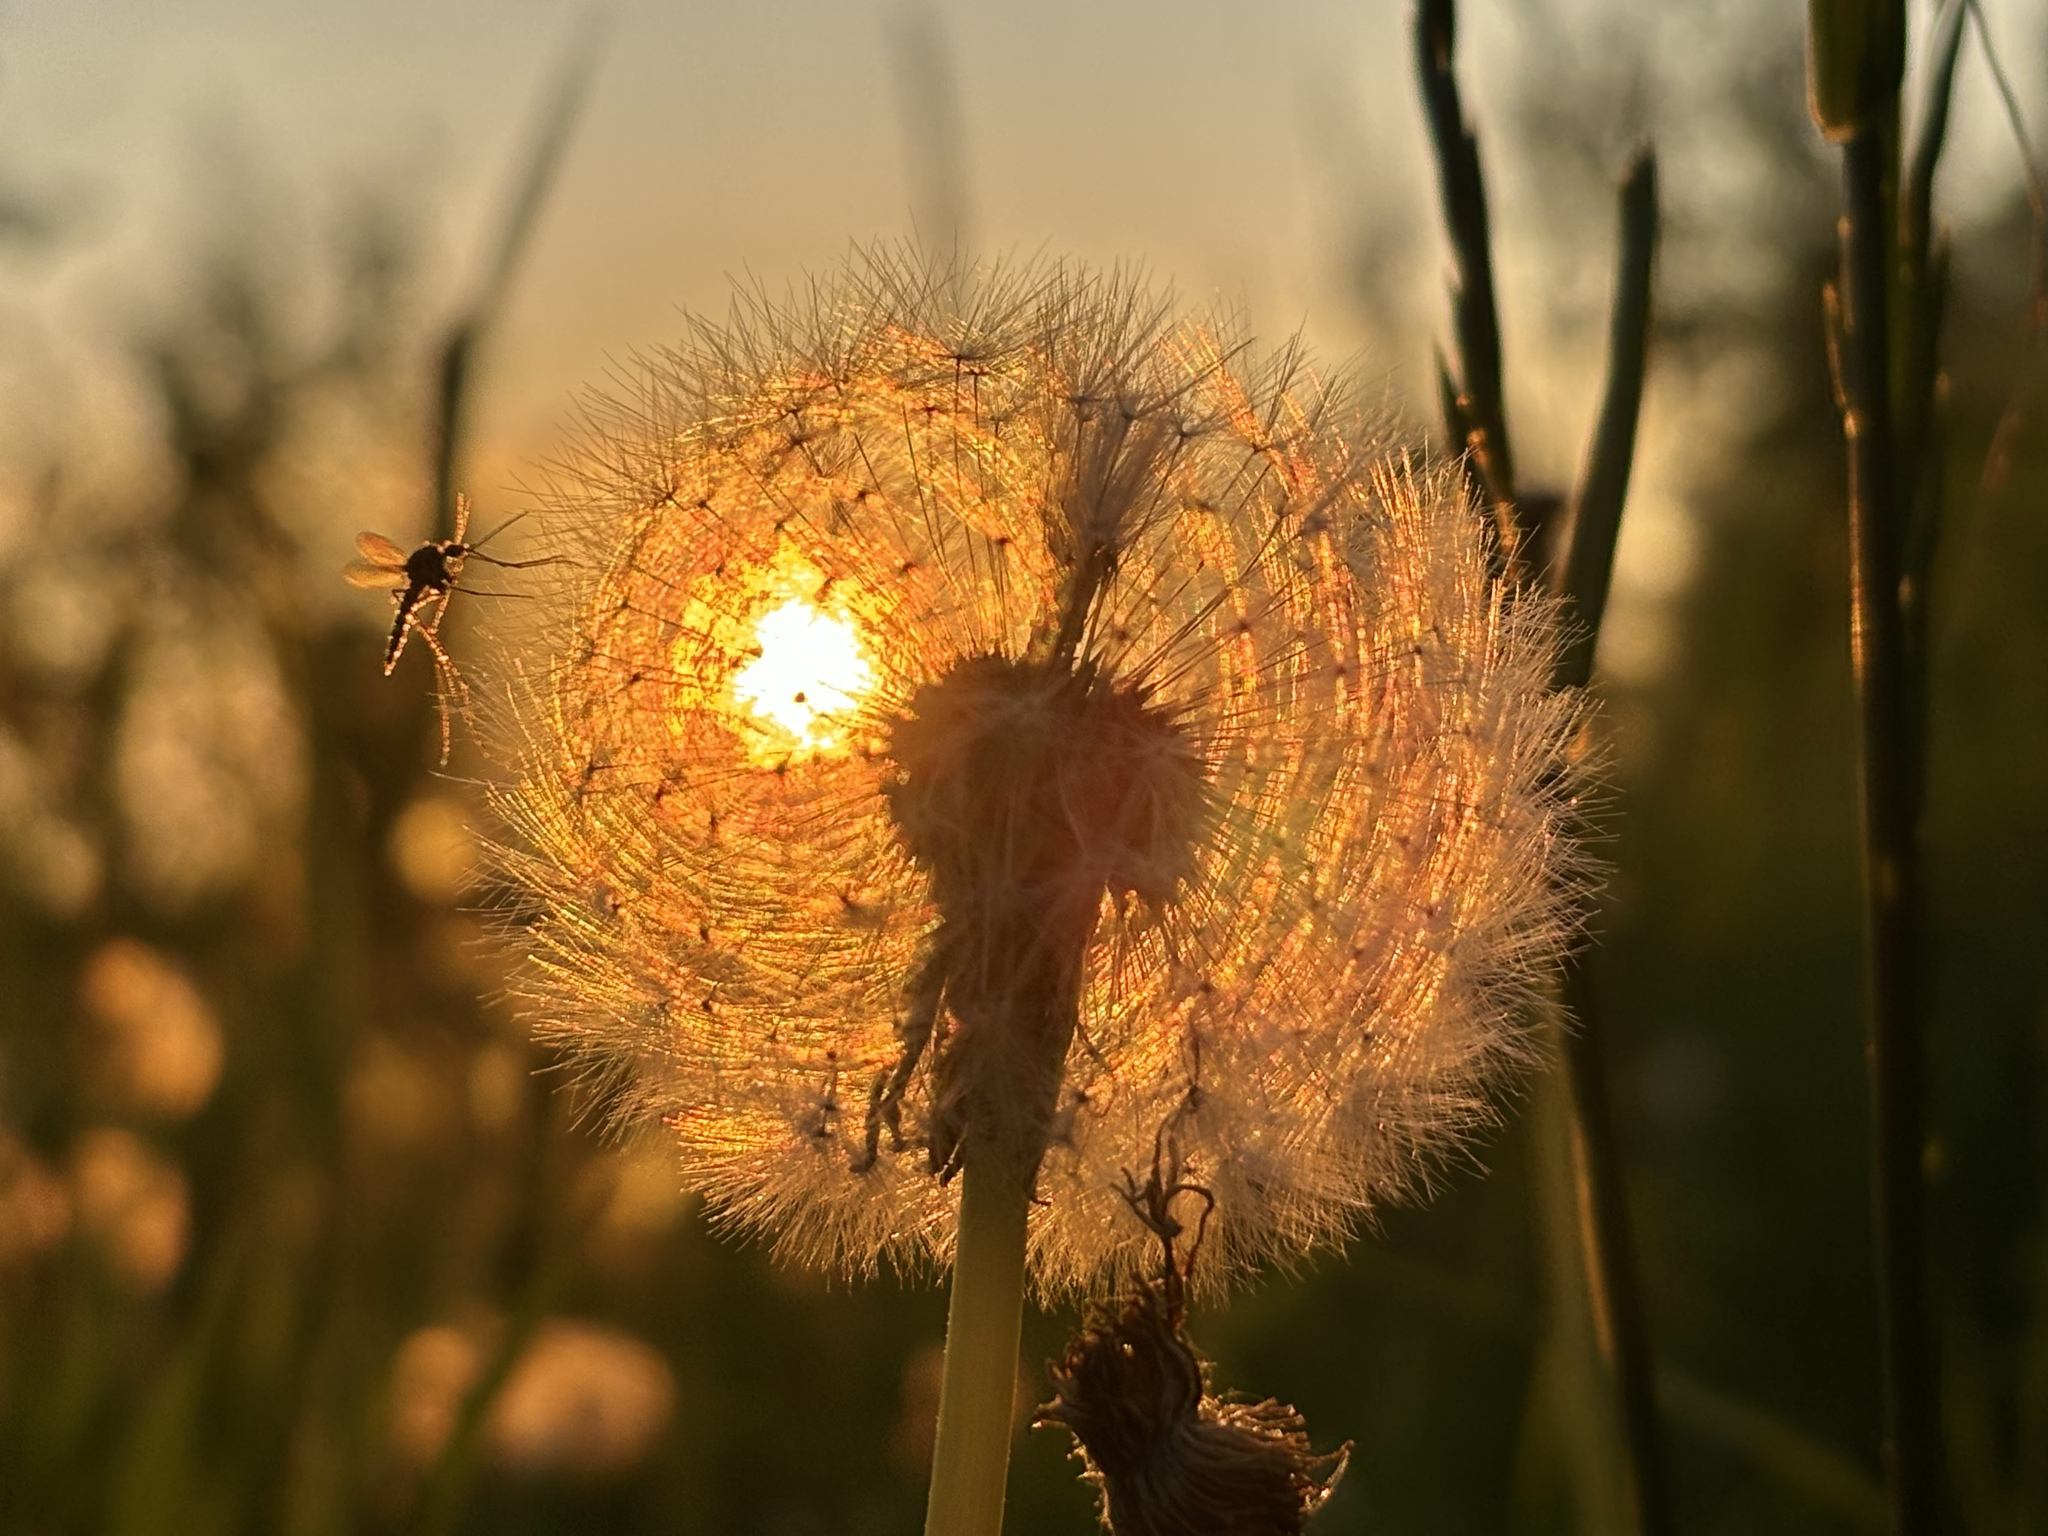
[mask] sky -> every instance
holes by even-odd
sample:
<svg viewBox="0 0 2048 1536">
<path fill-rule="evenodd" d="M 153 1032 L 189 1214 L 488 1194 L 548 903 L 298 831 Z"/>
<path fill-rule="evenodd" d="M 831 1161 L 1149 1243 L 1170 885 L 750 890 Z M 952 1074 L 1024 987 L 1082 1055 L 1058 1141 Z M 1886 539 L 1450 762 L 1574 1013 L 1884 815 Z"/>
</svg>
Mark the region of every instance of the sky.
<svg viewBox="0 0 2048 1536">
<path fill-rule="evenodd" d="M 487 410 L 488 433 L 540 440 L 575 388 L 630 351 L 678 335 L 682 310 L 720 312 L 733 280 L 781 284 L 839 260 L 851 244 L 911 235 L 917 197 L 896 66 L 904 8 L 762 0 L 748 5 L 621 4 L 608 11 L 595 81 L 504 325 Z M 972 242 L 978 250 L 1141 262 L 1191 297 L 1247 305 L 1268 334 L 1318 322 L 1344 345 L 1356 336 L 1316 250 L 1324 242 L 1312 182 L 1336 168 L 1314 163 L 1310 102 L 1353 89 L 1338 62 L 1404 48 L 1399 9 L 1318 4 L 1046 0 L 1029 6 L 966 5 L 927 10 L 954 61 Z M 110 204 L 108 237 L 63 303 L 101 306 L 115 250 L 162 239 L 202 136 L 245 132 L 261 173 L 315 187 L 380 177 L 415 187 L 434 208 L 451 262 L 475 261 L 551 78 L 586 12 L 549 0 L 452 0 L 334 5 L 189 0 L 176 7 L 75 0 L 0 10 L 0 123 L 10 127 L 4 160 L 47 180 L 73 174 Z M 1380 147 L 1388 164 L 1422 166 L 1403 67 L 1385 82 L 1399 96 L 1398 137 Z M 1408 201 L 1427 193 L 1409 174 Z"/>
<path fill-rule="evenodd" d="M 72 431 L 75 416 L 120 417 L 119 363 L 144 317 L 177 302 L 189 252 L 223 205 L 195 169 L 228 145 L 231 193 L 310 205 L 371 186 L 393 191 L 425 217 L 450 306 L 477 270 L 550 84 L 585 22 L 600 15 L 601 47 L 587 102 L 486 362 L 469 480 L 488 500 L 561 445 L 578 392 L 681 333 L 684 313 L 722 314 L 735 281 L 776 289 L 840 262 L 851 245 L 907 237 L 934 213 L 902 67 L 906 27 L 922 26 L 951 62 L 970 249 L 1140 263 L 1188 299 L 1240 307 L 1265 339 L 1304 330 L 1323 356 L 1430 420 L 1430 343 L 1448 328 L 1430 163 L 1410 79 L 1407 0 L 852 0 L 620 0 L 599 12 L 558 0 L 179 0 L 13 0 L 0 7 L 0 181 L 51 191 L 78 219 L 57 253 L 0 262 L 0 355 L 0 367 L 16 431 Z M 1696 231 L 1688 248 L 1667 244 L 1665 283 L 1739 284 L 1752 253 L 1739 216 L 1748 167 L 1715 116 L 1771 60 L 1797 56 L 1799 11 L 1772 0 L 1705 0 L 1647 8 L 1621 0 L 1465 0 L 1459 64 L 1492 179 L 1518 458 L 1552 482 L 1569 481 L 1592 408 L 1611 255 L 1603 202 L 1560 203 L 1556 188 L 1522 172 L 1509 106 L 1536 91 L 1609 93 L 1619 104 L 1612 133 L 1591 152 L 1616 175 L 1633 136 L 1656 132 L 1674 219 Z M 1622 551 L 1621 587 L 1666 595 L 1682 587 L 1695 543 L 1674 490 L 1651 474 L 1640 481 Z M 2010 188 L 2013 160 L 1985 80 L 1968 77 L 1943 196 L 1965 212 Z M 1681 416 L 1692 440 L 1720 382 L 1674 378 L 1652 375 L 1644 457 Z M 1992 11 L 2026 101 L 2040 94 L 2040 0 Z M 1527 61 L 1542 56 L 1558 74 L 1532 83 Z"/>
</svg>

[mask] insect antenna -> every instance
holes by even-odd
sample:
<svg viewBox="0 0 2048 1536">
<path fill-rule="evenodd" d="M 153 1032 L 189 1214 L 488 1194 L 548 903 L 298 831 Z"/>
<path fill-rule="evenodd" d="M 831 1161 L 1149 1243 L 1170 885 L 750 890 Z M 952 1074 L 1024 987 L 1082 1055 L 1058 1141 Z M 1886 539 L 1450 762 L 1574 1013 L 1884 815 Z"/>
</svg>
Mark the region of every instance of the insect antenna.
<svg viewBox="0 0 2048 1536">
<path fill-rule="evenodd" d="M 525 569 L 564 563 L 573 563 L 567 555 L 553 555 L 518 561 L 501 560 L 477 551 L 472 547 L 468 556 L 499 568 L 510 569 Z M 474 592 L 478 589 L 464 587 L 464 592 Z"/>
<path fill-rule="evenodd" d="M 482 547 L 531 514 L 531 508 L 515 514 L 466 547 L 468 556 L 500 568 L 524 569 L 570 562 L 567 556 L 553 555 L 520 561 L 504 560 L 482 553 Z M 465 591 L 474 591 L 465 587 Z"/>
<path fill-rule="evenodd" d="M 488 533 L 480 537 L 468 546 L 471 552 L 478 550 L 530 515 L 532 508 L 514 514 L 498 524 Z M 464 498 L 464 509 L 466 513 L 466 498 Z"/>
</svg>

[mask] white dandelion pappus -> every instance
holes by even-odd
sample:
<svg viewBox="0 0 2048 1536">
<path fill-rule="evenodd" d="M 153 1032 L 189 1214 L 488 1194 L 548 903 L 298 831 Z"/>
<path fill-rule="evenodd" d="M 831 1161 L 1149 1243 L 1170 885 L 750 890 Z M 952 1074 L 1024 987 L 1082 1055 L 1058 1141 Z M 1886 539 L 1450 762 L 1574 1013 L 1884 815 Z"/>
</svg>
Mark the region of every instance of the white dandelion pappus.
<svg viewBox="0 0 2048 1536">
<path fill-rule="evenodd" d="M 586 446 L 548 491 L 549 524 L 586 578 L 567 595 L 570 631 L 526 701 L 520 778 L 501 798 L 523 846 L 504 861 L 541 913 L 527 933 L 539 1027 L 675 1132 L 685 1177 L 725 1223 L 771 1236 L 787 1259 L 854 1271 L 949 1257 L 962 1142 L 998 1135 L 1037 1165 L 1029 1260 L 1048 1294 L 1141 1272 L 1156 1244 L 1120 1194 L 1170 1122 L 1181 1176 L 1215 1197 L 1201 1274 L 1209 1285 L 1344 1237 L 1372 1205 L 1411 1193 L 1489 1112 L 1490 1094 L 1528 1048 L 1515 1013 L 1568 922 L 1558 771 L 1577 705 L 1548 692 L 1550 614 L 1502 589 L 1454 466 L 1417 465 L 1312 380 L 1293 351 L 1263 362 L 1213 329 L 1179 320 L 1135 279 L 1044 267 L 984 274 L 963 310 L 915 262 L 877 255 L 787 307 L 758 302 L 646 368 L 633 401 L 596 405 Z"/>
</svg>

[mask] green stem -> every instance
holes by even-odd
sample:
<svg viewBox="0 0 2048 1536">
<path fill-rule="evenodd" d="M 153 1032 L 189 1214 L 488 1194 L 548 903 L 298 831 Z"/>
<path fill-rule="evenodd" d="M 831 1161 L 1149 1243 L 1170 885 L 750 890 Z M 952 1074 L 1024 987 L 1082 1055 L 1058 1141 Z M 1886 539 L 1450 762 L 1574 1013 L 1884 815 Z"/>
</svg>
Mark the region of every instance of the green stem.
<svg viewBox="0 0 2048 1536">
<path fill-rule="evenodd" d="M 435 538 L 449 538 L 455 533 L 454 478 L 466 428 L 476 350 L 499 319 L 513 278 L 549 192 L 572 130 L 587 98 L 604 29 L 594 14 L 571 42 L 495 247 L 489 271 L 467 311 L 453 323 L 444 342 L 438 368 L 437 406 L 432 446 Z"/>
<path fill-rule="evenodd" d="M 1643 1536 L 1668 1536 L 1675 1522 L 1655 1385 L 1655 1366 L 1637 1264 L 1606 1067 L 1606 1048 L 1586 948 L 1565 959 L 1560 991 L 1578 1028 L 1565 1032 L 1563 1052 L 1571 1083 L 1573 1152 L 1589 1301 L 1602 1350 L 1613 1370 L 1627 1457 L 1625 1470 L 1635 1530 Z M 1647 149 L 1637 152 L 1619 196 L 1620 243 L 1606 388 L 1585 471 L 1574 502 L 1564 555 L 1551 569 L 1570 627 L 1553 674 L 1554 687 L 1585 688 L 1591 676 L 1632 464 L 1646 369 L 1658 216 L 1656 162 Z"/>
<path fill-rule="evenodd" d="M 1490 218 L 1476 138 L 1465 119 L 1455 71 L 1456 0 L 1420 0 L 1415 13 L 1413 38 L 1426 118 L 1435 148 L 1443 210 L 1457 268 L 1453 294 L 1453 318 L 1457 339 L 1459 406 L 1477 440 L 1454 440 L 1453 451 L 1475 450 L 1491 497 L 1503 515 L 1516 505 L 1516 480 L 1505 422 L 1502 358 L 1490 245 Z"/>
<path fill-rule="evenodd" d="M 1940 1527 L 1941 1457 L 1935 1334 L 1928 1290 L 1923 1173 L 1923 1050 L 1919 956 L 1921 877 L 1917 840 L 1921 787 L 1921 749 L 1910 699 L 1900 584 L 1901 523 L 1890 392 L 1891 350 L 1887 325 L 1887 142 L 1880 130 L 1865 126 L 1844 142 L 1845 201 L 1842 312 L 1846 346 L 1842 381 L 1848 446 L 1853 671 L 1858 708 L 1861 823 L 1868 951 L 1867 1054 L 1873 1114 L 1875 1235 L 1883 1329 L 1888 1465 L 1897 1536 L 1932 1536 Z"/>
<path fill-rule="evenodd" d="M 1606 1069 L 1603 1025 L 1584 949 L 1566 959 L 1561 992 L 1577 1028 L 1566 1032 L 1563 1053 L 1571 1087 L 1571 1146 L 1576 1203 L 1589 1303 L 1598 1343 L 1613 1372 L 1626 1460 L 1621 1470 L 1635 1530 L 1643 1536 L 1668 1536 L 1674 1528 L 1674 1511 L 1655 1384 L 1656 1370 L 1638 1269 Z"/>
<path fill-rule="evenodd" d="M 960 1176 L 963 1188 L 925 1536 L 998 1536 L 1001 1531 L 1021 1330 L 1026 1229 L 1030 1184 L 1015 1160 L 989 1142 L 969 1140 Z"/>
</svg>

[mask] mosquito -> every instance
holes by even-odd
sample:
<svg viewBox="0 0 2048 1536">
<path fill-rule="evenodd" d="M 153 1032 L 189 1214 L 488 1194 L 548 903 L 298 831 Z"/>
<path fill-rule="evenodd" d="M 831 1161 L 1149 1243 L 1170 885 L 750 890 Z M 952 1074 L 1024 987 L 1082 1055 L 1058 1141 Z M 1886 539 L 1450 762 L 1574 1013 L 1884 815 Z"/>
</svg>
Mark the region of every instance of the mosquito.
<svg viewBox="0 0 2048 1536">
<path fill-rule="evenodd" d="M 469 511 L 467 497 L 456 496 L 454 537 L 420 543 L 409 554 L 386 536 L 368 530 L 358 534 L 355 545 L 361 558 L 345 567 L 344 576 L 355 587 L 391 590 L 396 611 L 384 654 L 383 675 L 391 676 L 411 635 L 418 634 L 432 652 L 437 678 L 437 702 L 440 714 L 442 763 L 447 761 L 450 745 L 450 696 L 460 704 L 466 697 L 466 685 L 437 634 L 455 590 L 495 597 L 519 595 L 458 586 L 465 563 L 472 558 L 503 569 L 523 569 L 559 563 L 566 557 L 554 556 L 511 562 L 482 553 L 481 548 L 527 514 L 517 514 L 472 543 L 465 540 Z"/>
</svg>

